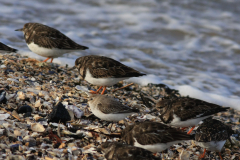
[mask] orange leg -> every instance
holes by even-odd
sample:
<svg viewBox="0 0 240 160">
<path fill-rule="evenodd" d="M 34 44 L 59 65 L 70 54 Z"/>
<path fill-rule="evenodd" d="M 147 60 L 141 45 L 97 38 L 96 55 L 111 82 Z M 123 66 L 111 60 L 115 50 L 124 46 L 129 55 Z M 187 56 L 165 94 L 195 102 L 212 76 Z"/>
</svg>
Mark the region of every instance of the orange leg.
<svg viewBox="0 0 240 160">
<path fill-rule="evenodd" d="M 51 60 L 51 64 L 53 60 L 53 59 L 52 57 Z"/>
<path fill-rule="evenodd" d="M 49 56 L 48 58 L 43 61 L 43 62 L 47 62 L 50 58 Z"/>
<path fill-rule="evenodd" d="M 200 159 L 205 157 L 206 150 L 205 148 L 203 154 L 199 156 L 199 160 Z"/>
<path fill-rule="evenodd" d="M 187 134 L 190 134 L 193 130 L 195 127 L 194 125 L 189 131 Z"/>
<path fill-rule="evenodd" d="M 180 129 L 183 130 L 183 131 L 189 127 L 184 127 Z"/>
<path fill-rule="evenodd" d="M 90 90 L 90 93 L 93 94 L 98 94 L 98 93 L 102 88 L 104 86 L 102 86 L 96 91 Z"/>
<path fill-rule="evenodd" d="M 221 160 L 223 160 L 222 155 L 221 157 L 221 152 L 219 152 L 219 156 Z"/>
<path fill-rule="evenodd" d="M 100 94 L 103 95 L 106 89 L 106 85 L 103 89 L 102 93 Z"/>
</svg>

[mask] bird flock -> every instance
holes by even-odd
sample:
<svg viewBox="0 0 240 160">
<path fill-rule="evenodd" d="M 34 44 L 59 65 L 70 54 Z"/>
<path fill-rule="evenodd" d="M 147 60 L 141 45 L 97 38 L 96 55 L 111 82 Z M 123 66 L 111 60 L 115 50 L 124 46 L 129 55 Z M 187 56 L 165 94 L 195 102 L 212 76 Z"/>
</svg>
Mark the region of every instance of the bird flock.
<svg viewBox="0 0 240 160">
<path fill-rule="evenodd" d="M 211 118 L 214 114 L 227 111 L 230 107 L 224 107 L 194 98 L 188 97 L 169 96 L 156 100 L 149 98 L 149 101 L 155 102 L 155 108 L 159 114 L 162 123 L 149 121 L 137 122 L 131 125 L 126 124 L 125 128 L 121 133 L 121 138 L 124 143 L 116 142 L 106 142 L 101 145 L 101 149 L 105 154 L 105 159 L 158 159 L 153 153 L 161 152 L 167 149 L 172 145 L 187 141 L 194 140 L 199 146 L 204 148 L 204 153 L 198 158 L 204 158 L 206 150 L 217 152 L 222 160 L 221 151 L 226 141 L 234 132 L 231 127 L 218 120 Z M 75 60 L 75 65 L 72 69 L 77 69 L 82 79 L 93 85 L 99 86 L 98 90 L 92 90 L 88 93 L 89 97 L 88 103 L 92 113 L 102 120 L 112 122 L 118 122 L 135 113 L 140 114 L 139 109 L 127 107 L 114 98 L 105 95 L 107 86 L 112 86 L 120 81 L 133 77 L 138 77 L 146 75 L 117 61 L 107 57 L 95 55 L 86 55 Z M 30 50 L 35 53 L 46 58 L 43 62 L 47 62 L 50 58 L 52 63 L 53 59 L 61 56 L 66 53 L 75 51 L 86 50 L 88 47 L 78 44 L 56 29 L 50 27 L 39 23 L 26 23 L 23 28 L 15 30 L 22 31 L 27 45 Z M 0 42 L 0 51 L 9 52 L 17 52 L 17 49 L 12 48 Z M 192 134 L 193 129 L 202 121 L 204 122 Z M 189 131 L 185 132 L 189 127 L 191 127 Z M 99 94 L 101 89 L 101 94 Z"/>
</svg>

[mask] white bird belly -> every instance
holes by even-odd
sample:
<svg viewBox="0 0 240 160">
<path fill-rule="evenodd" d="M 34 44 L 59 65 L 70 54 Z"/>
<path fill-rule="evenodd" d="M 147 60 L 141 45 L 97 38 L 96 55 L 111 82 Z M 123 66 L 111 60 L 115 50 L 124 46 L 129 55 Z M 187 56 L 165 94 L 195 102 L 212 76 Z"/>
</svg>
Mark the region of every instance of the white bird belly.
<svg viewBox="0 0 240 160">
<path fill-rule="evenodd" d="M 218 152 L 220 152 L 224 145 L 226 141 L 227 140 L 222 140 L 224 141 L 218 141 L 204 142 L 196 142 L 197 144 L 198 145 L 203 148 L 206 148 L 206 150 Z"/>
<path fill-rule="evenodd" d="M 46 57 L 50 57 L 54 58 L 59 57 L 68 52 L 75 51 L 73 50 L 66 50 L 55 48 L 48 49 L 48 48 L 41 47 L 38 45 L 32 42 L 33 43 L 27 44 L 30 50 L 35 53 L 41 56 Z"/>
<path fill-rule="evenodd" d="M 134 138 L 135 142 L 134 141 L 134 146 L 141 148 L 143 148 L 150 151 L 154 153 L 160 152 L 166 149 L 175 144 L 183 142 L 184 141 L 176 141 L 165 143 L 160 143 L 145 145 L 143 145 L 137 142 L 136 138 Z"/>
<path fill-rule="evenodd" d="M 174 114 L 173 116 L 173 120 L 172 121 L 169 125 L 177 127 L 188 127 L 197 125 L 199 122 L 211 116 L 200 117 L 198 118 L 194 118 L 183 121 L 181 121 L 181 119 Z"/>
<path fill-rule="evenodd" d="M 112 77 L 106 78 L 94 78 L 90 72 L 89 73 L 89 69 L 87 69 L 86 72 L 85 80 L 90 83 L 94 85 L 101 86 L 112 86 L 120 81 L 130 78 L 131 77 L 117 78 L 110 78 Z"/>
<path fill-rule="evenodd" d="M 99 109 L 93 109 L 90 105 L 91 110 L 94 115 L 102 120 L 109 121 L 117 122 L 124 119 L 128 116 L 134 114 L 134 112 L 130 113 L 126 113 L 112 114 L 105 114 L 98 110 Z"/>
</svg>

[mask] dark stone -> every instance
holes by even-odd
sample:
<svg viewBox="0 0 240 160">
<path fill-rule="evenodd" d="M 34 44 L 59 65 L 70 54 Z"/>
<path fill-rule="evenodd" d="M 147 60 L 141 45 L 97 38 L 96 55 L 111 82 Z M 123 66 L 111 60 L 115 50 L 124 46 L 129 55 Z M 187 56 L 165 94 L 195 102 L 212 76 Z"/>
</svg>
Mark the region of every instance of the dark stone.
<svg viewBox="0 0 240 160">
<path fill-rule="evenodd" d="M 15 145 L 11 145 L 10 148 L 11 151 L 14 152 L 19 149 L 19 144 L 13 144 Z"/>
<path fill-rule="evenodd" d="M 24 114 L 24 118 L 29 117 L 31 117 L 31 112 L 28 112 Z"/>
<path fill-rule="evenodd" d="M 52 112 L 48 115 L 48 121 L 50 122 L 54 122 L 58 123 L 61 122 L 66 123 L 66 122 L 71 120 L 71 117 L 69 113 L 65 107 L 61 102 L 58 102 L 53 108 Z"/>
<path fill-rule="evenodd" d="M 23 106 L 22 106 L 17 109 L 17 113 L 26 113 L 30 112 L 31 113 L 32 112 L 32 108 L 30 106 L 26 105 L 25 105 Z"/>
<path fill-rule="evenodd" d="M 0 103 L 6 103 L 7 100 L 5 96 L 6 96 L 6 94 L 5 90 L 0 90 Z"/>
<path fill-rule="evenodd" d="M 49 71 L 49 74 L 55 74 L 57 72 L 53 71 Z"/>
</svg>

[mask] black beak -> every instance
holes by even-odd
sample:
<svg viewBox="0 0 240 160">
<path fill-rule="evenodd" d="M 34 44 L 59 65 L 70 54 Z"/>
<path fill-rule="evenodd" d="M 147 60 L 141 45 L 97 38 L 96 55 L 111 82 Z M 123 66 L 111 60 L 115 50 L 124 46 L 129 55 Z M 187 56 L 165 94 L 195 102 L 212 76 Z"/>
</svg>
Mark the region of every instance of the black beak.
<svg viewBox="0 0 240 160">
<path fill-rule="evenodd" d="M 23 28 L 19 29 L 14 30 L 16 31 L 23 31 Z"/>
</svg>

